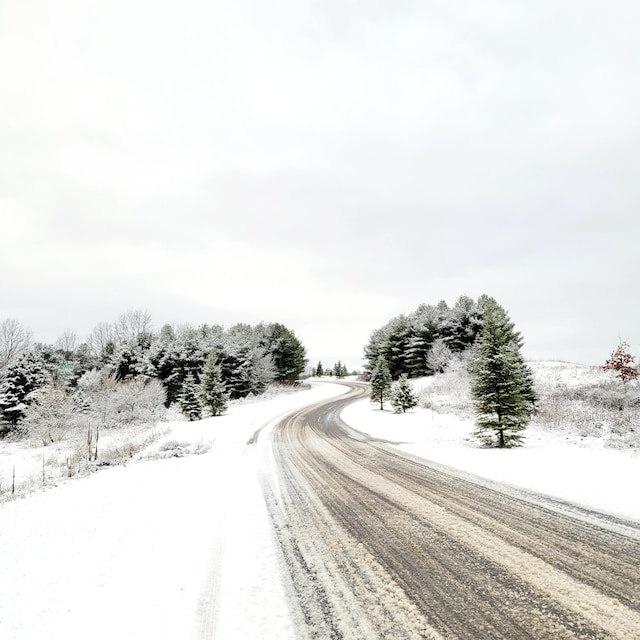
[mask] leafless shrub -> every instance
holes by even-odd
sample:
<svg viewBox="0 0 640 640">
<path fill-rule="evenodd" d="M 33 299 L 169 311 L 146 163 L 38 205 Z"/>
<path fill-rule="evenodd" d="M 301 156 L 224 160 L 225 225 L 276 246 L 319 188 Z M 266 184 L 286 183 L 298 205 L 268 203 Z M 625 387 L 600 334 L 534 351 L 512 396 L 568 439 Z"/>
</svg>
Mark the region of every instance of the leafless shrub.
<svg viewBox="0 0 640 640">
<path fill-rule="evenodd" d="M 452 358 L 453 354 L 451 350 L 442 338 L 436 339 L 427 353 L 426 358 L 427 366 L 435 373 L 444 373 Z"/>
<path fill-rule="evenodd" d="M 31 343 L 31 332 L 23 327 L 17 320 L 10 318 L 3 320 L 0 324 L 0 370 L 13 362 Z"/>
<path fill-rule="evenodd" d="M 621 386 L 600 370 L 573 365 L 575 371 L 571 370 L 568 365 L 565 372 L 573 377 L 563 377 L 560 370 L 556 376 L 549 377 L 543 368 L 536 371 L 536 389 L 539 399 L 535 423 L 547 430 L 577 434 L 584 438 L 600 438 L 605 446 L 617 448 L 640 447 L 640 391 L 636 383 L 630 382 Z"/>
<path fill-rule="evenodd" d="M 437 374 L 429 378 L 425 387 L 419 394 L 420 406 L 444 413 L 456 413 L 470 418 L 473 414 L 473 407 L 470 389 L 471 379 L 467 366 L 467 361 L 459 357 L 453 357 L 443 373 Z"/>
<path fill-rule="evenodd" d="M 180 441 L 172 439 L 161 443 L 159 447 L 160 457 L 182 457 L 188 455 L 198 455 L 206 453 L 211 450 L 211 443 L 205 442 L 201 439 L 195 442 Z"/>
<path fill-rule="evenodd" d="M 45 446 L 64 439 L 78 426 L 78 422 L 74 404 L 70 396 L 59 386 L 53 381 L 36 391 L 34 399 L 28 407 L 21 427 L 29 436 Z"/>
<path fill-rule="evenodd" d="M 614 448 L 640 448 L 640 385 L 634 379 L 621 386 L 599 367 L 590 367 L 568 363 L 532 363 L 535 388 L 538 399 L 533 425 L 551 432 L 577 435 L 586 439 L 598 439 L 604 446 Z M 444 413 L 455 413 L 464 417 L 474 416 L 470 392 L 470 379 L 464 360 L 454 358 L 444 373 L 428 378 L 420 395 L 420 405 Z"/>
<path fill-rule="evenodd" d="M 119 382 L 95 369 L 84 374 L 78 381 L 78 388 L 86 405 L 85 412 L 103 428 L 116 428 L 131 424 L 154 423 L 163 419 L 166 413 L 164 403 L 166 397 L 164 388 L 160 380 L 141 377 L 130 380 Z"/>
</svg>

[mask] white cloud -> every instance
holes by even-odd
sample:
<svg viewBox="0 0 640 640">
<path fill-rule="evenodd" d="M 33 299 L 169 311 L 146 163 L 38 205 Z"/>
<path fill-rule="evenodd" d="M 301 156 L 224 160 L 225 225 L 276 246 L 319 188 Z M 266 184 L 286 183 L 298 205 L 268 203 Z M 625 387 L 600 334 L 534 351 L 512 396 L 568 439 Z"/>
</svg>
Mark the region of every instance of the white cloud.
<svg viewBox="0 0 640 640">
<path fill-rule="evenodd" d="M 530 351 L 589 361 L 607 353 L 619 334 L 640 347 L 633 277 L 637 270 L 639 137 L 640 79 L 634 25 L 640 11 L 632 2 L 543 2 L 528 6 L 505 2 L 428 4 L 373 2 L 364 9 L 356 3 L 234 3 L 118 1 L 98 5 L 76 0 L 25 0 L 0 7 L 0 83 L 4 88 L 0 112 L 0 213 L 3 235 L 14 240 L 1 254 L 3 315 L 18 316 L 49 340 L 67 326 L 79 332 L 132 306 L 148 307 L 165 320 L 224 322 L 279 320 L 308 335 L 310 356 L 358 359 L 372 329 L 419 304 L 486 292 L 496 297 L 523 327 Z"/>
</svg>

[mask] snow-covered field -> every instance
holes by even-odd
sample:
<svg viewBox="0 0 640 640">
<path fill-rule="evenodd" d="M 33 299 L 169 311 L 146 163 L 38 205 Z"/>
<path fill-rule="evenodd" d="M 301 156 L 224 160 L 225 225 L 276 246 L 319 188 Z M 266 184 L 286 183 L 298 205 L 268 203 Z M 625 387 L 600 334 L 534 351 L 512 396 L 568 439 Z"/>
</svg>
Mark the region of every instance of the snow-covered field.
<svg viewBox="0 0 640 640">
<path fill-rule="evenodd" d="M 202 449 L 211 444 L 209 453 L 135 463 L 106 470 L 0 505 L 0 638 L 20 640 L 47 638 L 198 638 L 210 636 L 233 639 L 253 638 L 294 639 L 283 584 L 279 578 L 280 558 L 272 536 L 256 472 L 254 451 L 245 445 L 258 428 L 272 424 L 275 418 L 293 409 L 345 391 L 345 386 L 313 381 L 311 390 L 231 407 L 225 416 L 194 422 L 170 422 L 168 432 L 154 447 L 159 450 L 163 442 L 194 443 Z M 528 430 L 525 446 L 515 450 L 483 450 L 471 438 L 472 420 L 421 408 L 402 414 L 378 410 L 366 399 L 349 406 L 341 416 L 352 427 L 397 444 L 400 449 L 461 470 L 572 501 L 640 521 L 640 500 L 636 497 L 640 479 L 640 459 L 635 452 L 595 448 L 595 441 L 565 432 L 555 433 L 535 424 Z"/>
<path fill-rule="evenodd" d="M 235 639 L 295 638 L 279 576 L 278 557 L 252 458 L 245 445 L 257 429 L 294 408 L 347 391 L 343 386 L 317 384 L 310 390 L 253 403 L 233 406 L 225 416 L 195 422 L 175 421 L 163 441 L 212 444 L 210 453 L 138 463 L 112 468 L 0 505 L 0 638 L 10 640 L 97 638 L 173 640 L 185 638 L 215 637 Z"/>
</svg>

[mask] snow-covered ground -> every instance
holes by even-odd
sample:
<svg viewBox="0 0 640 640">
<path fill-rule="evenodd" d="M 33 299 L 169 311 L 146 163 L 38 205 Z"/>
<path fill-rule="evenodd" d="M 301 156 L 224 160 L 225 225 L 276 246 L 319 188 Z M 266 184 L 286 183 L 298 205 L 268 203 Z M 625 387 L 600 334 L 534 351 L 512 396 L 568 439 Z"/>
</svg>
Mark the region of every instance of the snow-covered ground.
<svg viewBox="0 0 640 640">
<path fill-rule="evenodd" d="M 48 638 L 146 638 L 163 639 L 216 637 L 235 640 L 248 638 L 295 639 L 279 569 L 280 557 L 272 536 L 253 458 L 255 451 L 245 445 L 256 431 L 290 410 L 346 391 L 344 386 L 313 382 L 311 390 L 231 407 L 225 416 L 195 422 L 175 421 L 156 448 L 170 440 L 212 446 L 206 454 L 142 462 L 112 468 L 0 505 L 0 638 L 20 640 Z M 403 415 L 377 409 L 366 399 L 349 406 L 341 415 L 351 427 L 396 443 L 401 450 L 484 477 L 538 491 L 640 521 L 640 502 L 636 496 L 640 480 L 640 458 L 634 453 L 584 447 L 585 440 L 531 426 L 523 449 L 483 450 L 471 439 L 472 421 L 419 408 Z"/>
<path fill-rule="evenodd" d="M 225 416 L 195 422 L 175 421 L 163 441 L 212 444 L 209 454 L 163 459 L 112 468 L 0 505 L 0 639 L 37 640 L 48 638 L 151 638 L 155 640 L 210 637 L 237 639 L 294 638 L 283 589 L 279 577 L 278 556 L 247 441 L 262 426 L 294 408 L 347 391 L 343 386 L 316 384 L 311 390 L 231 407 Z"/>
<path fill-rule="evenodd" d="M 429 409 L 417 408 L 404 414 L 396 414 L 389 410 L 381 411 L 367 400 L 361 400 L 347 407 L 341 414 L 342 419 L 353 428 L 379 438 L 397 443 L 398 448 L 423 458 L 493 480 L 513 485 L 566 500 L 612 514 L 640 521 L 640 499 L 637 494 L 640 483 L 640 457 L 635 450 L 624 451 L 602 448 L 591 439 L 586 447 L 584 438 L 564 432 L 557 435 L 534 424 L 527 428 L 525 442 L 521 449 L 483 449 L 471 435 L 474 428 L 472 419 L 463 419 L 451 414 L 440 414 Z"/>
</svg>

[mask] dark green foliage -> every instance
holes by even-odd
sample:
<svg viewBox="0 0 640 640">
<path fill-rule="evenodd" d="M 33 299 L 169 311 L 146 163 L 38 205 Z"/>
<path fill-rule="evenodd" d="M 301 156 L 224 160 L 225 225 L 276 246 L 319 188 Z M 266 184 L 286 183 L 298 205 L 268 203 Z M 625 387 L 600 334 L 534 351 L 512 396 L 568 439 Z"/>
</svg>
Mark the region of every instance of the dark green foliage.
<svg viewBox="0 0 640 640">
<path fill-rule="evenodd" d="M 198 330 L 188 327 L 181 331 L 179 335 L 173 340 L 169 340 L 169 331 L 165 330 L 163 340 L 155 342 L 150 349 L 148 355 L 148 361 L 153 375 L 162 381 L 166 392 L 166 407 L 177 401 L 187 377 L 190 373 L 198 384 L 200 377 L 200 373 L 203 369 L 207 354 L 209 350 Z"/>
<path fill-rule="evenodd" d="M 204 406 L 208 408 L 212 416 L 218 416 L 223 414 L 227 407 L 228 396 L 225 384 L 222 379 L 222 370 L 218 362 L 218 356 L 214 350 L 208 356 L 201 378 L 201 388 L 202 398 Z"/>
<path fill-rule="evenodd" d="M 121 381 L 133 378 L 139 373 L 139 357 L 134 348 L 128 345 L 124 345 L 118 348 L 113 358 L 114 374 L 115 381 Z"/>
<path fill-rule="evenodd" d="M 321 362 L 319 361 L 314 373 L 315 377 L 322 377 L 324 374 L 324 369 Z"/>
<path fill-rule="evenodd" d="M 414 334 L 414 330 L 410 320 L 403 315 L 392 320 L 389 333 L 383 351 L 392 379 L 397 379 L 400 375 L 409 373 L 410 365 L 407 356 Z"/>
<path fill-rule="evenodd" d="M 305 356 L 306 352 L 305 348 L 292 331 L 280 323 L 273 323 L 266 326 L 264 340 L 267 351 L 271 356 L 276 370 L 276 380 L 280 382 L 294 382 L 304 370 L 307 362 Z"/>
<path fill-rule="evenodd" d="M 199 386 L 191 372 L 184 380 L 179 398 L 180 407 L 183 413 L 192 421 L 200 419 L 202 414 L 202 404 Z"/>
<path fill-rule="evenodd" d="M 340 360 L 334 364 L 333 371 L 333 375 L 338 378 L 342 378 L 348 375 L 348 372 L 346 367 Z"/>
<path fill-rule="evenodd" d="M 75 408 L 88 412 L 90 404 L 85 392 L 77 389 L 79 379 L 94 369 L 99 370 L 101 376 L 118 384 L 155 379 L 161 380 L 167 407 L 177 402 L 193 420 L 202 414 L 202 401 L 215 414 L 222 413 L 228 399 L 263 393 L 272 381 L 294 382 L 305 369 L 305 348 L 292 331 L 281 324 L 258 325 L 238 324 L 226 330 L 220 325 L 203 324 L 196 328 L 165 325 L 157 335 L 151 332 L 150 318 L 147 313 L 133 311 L 122 315 L 116 323 L 100 323 L 89 336 L 87 344 L 76 347 L 71 333 L 55 348 L 45 345 L 35 345 L 18 360 L 12 355 L 11 368 L 5 366 L 0 375 L 0 434 L 11 430 L 20 422 L 31 399 L 30 393 L 47 380 L 55 382 L 64 392 L 74 396 Z M 207 373 L 206 358 L 213 351 L 216 355 L 216 371 Z M 28 365 L 34 357 L 39 363 L 34 372 L 30 372 Z"/>
<path fill-rule="evenodd" d="M 406 375 L 401 375 L 399 380 L 393 383 L 391 388 L 390 399 L 392 405 L 396 413 L 403 413 L 417 406 L 418 400 L 413 388 Z"/>
<path fill-rule="evenodd" d="M 485 304 L 490 298 L 482 296 L 475 302 L 467 296 L 461 296 L 451 309 L 444 300 L 435 305 L 421 304 L 412 314 L 399 316 L 389 321 L 385 326 L 374 331 L 364 349 L 365 371 L 371 373 L 379 356 L 384 355 L 387 361 L 393 379 L 397 379 L 405 373 L 409 378 L 427 375 L 434 373 L 427 360 L 427 356 L 434 343 L 439 339 L 454 354 L 464 351 L 473 345 L 482 327 L 482 317 Z"/>
<path fill-rule="evenodd" d="M 532 373 L 521 355 L 522 339 L 520 333 L 516 331 L 505 310 L 494 301 L 489 301 L 486 305 L 483 318 L 484 323 L 482 333 L 476 346 L 472 364 L 472 394 L 477 417 L 474 435 L 486 445 L 504 447 L 518 446 L 522 439 L 521 433 L 526 427 L 534 410 L 536 398 L 533 386 Z"/>
<path fill-rule="evenodd" d="M 50 377 L 47 371 L 45 363 L 38 350 L 33 350 L 23 353 L 13 364 L 8 366 L 0 383 L 0 433 L 5 433 L 12 430 L 22 419 L 28 406 L 33 398 L 32 393 L 45 384 Z"/>
<path fill-rule="evenodd" d="M 384 401 L 390 398 L 392 379 L 385 357 L 382 354 L 378 359 L 370 377 L 371 389 L 370 397 L 372 402 L 380 402 L 380 409 L 384 410 Z"/>
</svg>

